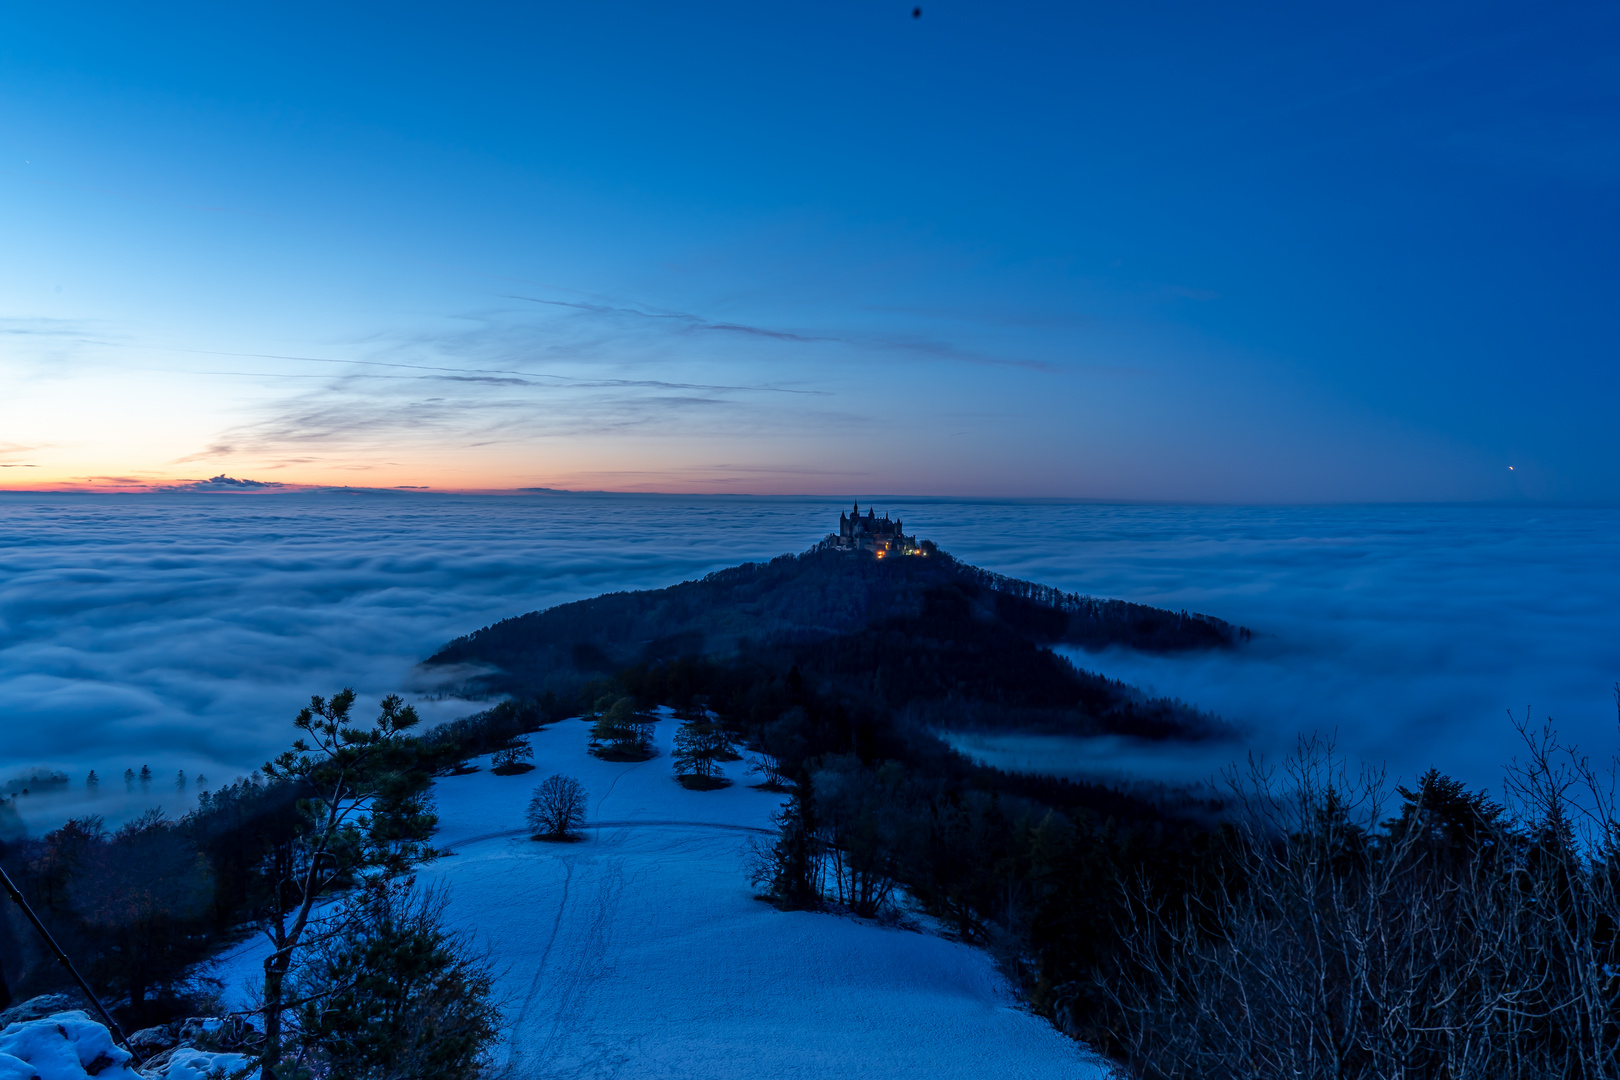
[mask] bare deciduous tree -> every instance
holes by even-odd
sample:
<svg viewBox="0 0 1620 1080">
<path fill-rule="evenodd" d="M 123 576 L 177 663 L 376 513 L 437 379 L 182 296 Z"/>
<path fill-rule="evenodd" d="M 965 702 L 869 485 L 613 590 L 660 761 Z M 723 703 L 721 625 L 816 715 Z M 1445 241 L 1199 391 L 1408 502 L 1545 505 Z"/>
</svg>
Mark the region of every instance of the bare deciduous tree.
<svg viewBox="0 0 1620 1080">
<path fill-rule="evenodd" d="M 1620 1075 L 1620 960 L 1614 927 L 1620 926 L 1620 820 L 1616 819 L 1612 777 L 1604 778 L 1579 754 L 1521 723 L 1529 754 L 1510 769 L 1503 806 L 1431 771 L 1415 791 L 1395 789 L 1405 802 L 1396 817 L 1384 817 L 1392 794 L 1380 774 L 1350 778 L 1329 747 L 1308 743 L 1279 775 L 1252 765 L 1248 776 L 1229 778 L 1239 814 L 1227 844 L 1229 875 L 1224 883 L 1172 905 L 1140 881 L 1127 884 L 1129 918 L 1120 929 L 1128 947 L 1116 970 L 1098 973 L 1098 988 L 1113 1006 L 1112 1032 L 1141 1076 L 1241 1078 L 1460 1078 L 1610 1080 Z"/>
<path fill-rule="evenodd" d="M 527 821 L 536 836 L 551 839 L 563 839 L 578 831 L 585 823 L 587 795 L 583 787 L 577 779 L 558 774 L 549 777 L 536 787 L 527 812 Z"/>
</svg>

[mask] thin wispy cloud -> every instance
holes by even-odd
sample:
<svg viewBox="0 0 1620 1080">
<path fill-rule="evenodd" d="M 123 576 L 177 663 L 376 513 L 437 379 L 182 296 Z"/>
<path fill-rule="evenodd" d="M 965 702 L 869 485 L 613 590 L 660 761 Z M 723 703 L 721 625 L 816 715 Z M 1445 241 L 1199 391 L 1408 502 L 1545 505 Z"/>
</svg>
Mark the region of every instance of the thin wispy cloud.
<svg viewBox="0 0 1620 1080">
<path fill-rule="evenodd" d="M 893 423 L 878 417 L 891 394 L 871 391 L 873 380 L 903 381 L 916 361 L 1047 371 L 1048 364 L 1022 359 L 1003 360 L 925 333 L 874 333 L 863 330 L 810 330 L 583 295 L 551 297 L 505 295 L 522 306 L 470 311 L 428 327 L 388 328 L 320 349 L 257 349 L 156 342 L 102 323 L 21 321 L 6 325 L 16 338 L 50 345 L 24 347 L 22 363 L 43 378 L 110 370 L 132 377 L 147 372 L 173 379 L 248 380 L 239 390 L 219 381 L 209 393 L 221 422 L 190 447 L 177 446 L 143 467 L 158 469 L 231 461 L 251 469 L 354 468 L 409 447 L 414 461 L 501 443 L 540 445 L 562 438 L 673 437 L 720 439 L 838 436 L 867 431 L 872 440 Z M 20 466 L 32 463 L 0 453 L 0 463 Z M 203 357 L 252 363 L 198 364 Z"/>
<path fill-rule="evenodd" d="M 830 344 L 868 351 L 906 353 L 976 365 L 1008 366 L 1040 371 L 1056 371 L 1056 366 L 1043 361 L 995 356 L 926 337 L 897 334 L 876 334 L 847 331 L 812 333 L 779 329 L 737 322 L 717 320 L 688 312 L 651 310 L 637 307 L 509 295 L 507 298 L 574 310 L 604 317 L 624 317 L 662 323 L 676 328 L 675 333 L 710 332 L 742 335 L 798 344 Z"/>
<path fill-rule="evenodd" d="M 556 300 L 508 294 L 507 298 L 608 316 L 627 316 L 638 319 L 663 321 L 680 325 L 687 330 L 742 334 L 778 340 L 807 343 L 844 341 L 848 339 L 832 336 L 810 335 L 732 322 L 715 321 L 696 315 L 682 312 L 645 310 L 633 307 L 621 307 L 575 301 Z"/>
<path fill-rule="evenodd" d="M 194 456 L 196 461 L 226 454 L 263 456 L 296 455 L 300 449 L 340 453 L 373 452 L 392 446 L 475 446 L 503 442 L 519 443 L 620 433 L 667 435 L 720 432 L 735 436 L 797 428 L 818 431 L 848 427 L 859 419 L 836 411 L 795 409 L 789 415 L 763 414 L 743 397 L 756 388 L 673 384 L 650 380 L 584 380 L 565 386 L 461 383 L 461 396 L 421 393 L 394 383 L 383 393 L 367 379 L 338 380 L 316 391 L 280 401 L 256 421 L 227 430 L 211 452 Z"/>
<path fill-rule="evenodd" d="M 491 385 L 529 386 L 549 383 L 584 388 L 609 387 L 719 390 L 827 396 L 828 391 L 769 384 L 732 383 L 718 384 L 646 379 L 587 377 L 526 369 L 421 364 L 402 361 L 182 348 L 164 345 L 141 345 L 79 337 L 81 344 L 136 349 L 159 354 L 216 356 L 276 360 L 348 367 L 429 373 L 422 376 L 394 376 L 375 374 L 371 378 L 435 378 L 448 381 L 479 382 Z M 458 334 L 443 338 L 419 336 L 390 348 L 441 347 L 461 351 L 477 347 L 478 334 Z M 197 370 L 194 374 L 273 378 L 332 378 L 336 377 L 298 372 L 225 371 Z M 589 350 L 583 349 L 569 359 L 588 359 Z M 360 377 L 355 372 L 345 372 L 340 378 L 351 379 Z"/>
<path fill-rule="evenodd" d="M 496 311 L 461 317 L 462 328 L 379 336 L 352 345 L 354 358 L 312 354 L 216 352 L 333 369 L 305 390 L 277 396 L 252 408 L 258 416 L 219 431 L 208 449 L 178 459 L 180 463 L 233 455 L 275 460 L 309 453 L 360 454 L 392 445 L 476 447 L 489 444 L 618 434 L 739 436 L 846 431 L 863 424 L 862 410 L 837 406 L 837 390 L 814 383 L 827 377 L 786 357 L 777 365 L 787 377 L 772 381 L 717 380 L 668 376 L 758 370 L 753 357 L 703 350 L 693 354 L 690 341 L 671 351 L 669 326 L 678 340 L 696 325 L 781 348 L 799 348 L 813 343 L 804 335 L 585 302 L 546 304 L 567 313 L 561 320 L 536 319 L 522 312 Z M 610 325 L 628 311 L 636 324 L 628 332 Z M 307 380 L 310 372 L 289 372 Z"/>
<path fill-rule="evenodd" d="M 24 460 L 38 451 L 39 447 L 5 442 L 0 442 L 0 468 L 33 468 L 37 465 Z"/>
<path fill-rule="evenodd" d="M 42 317 L 0 317 L 0 335 L 22 338 L 50 338 L 81 339 L 96 332 L 105 330 L 105 326 L 85 320 Z"/>
</svg>

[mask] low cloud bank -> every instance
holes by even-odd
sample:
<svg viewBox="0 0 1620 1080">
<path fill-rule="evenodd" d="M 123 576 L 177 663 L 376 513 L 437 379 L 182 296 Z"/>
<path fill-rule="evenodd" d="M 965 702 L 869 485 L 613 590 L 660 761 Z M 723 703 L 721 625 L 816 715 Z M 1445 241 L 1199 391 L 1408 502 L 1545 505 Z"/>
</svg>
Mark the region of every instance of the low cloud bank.
<svg viewBox="0 0 1620 1080">
<path fill-rule="evenodd" d="M 222 500 L 191 495 L 0 495 L 0 782 L 37 765 L 69 772 L 72 786 L 22 809 L 36 829 L 83 811 L 119 818 L 157 803 L 178 814 L 194 799 L 198 772 L 216 786 L 249 771 L 289 740 L 291 718 L 308 696 L 353 684 L 367 699 L 408 689 L 429 722 L 470 712 L 470 703 L 437 699 L 414 665 L 445 641 L 500 618 L 609 590 L 662 586 L 745 560 L 806 549 L 837 521 L 831 500 L 544 494 L 490 497 L 322 491 Z M 1299 731 L 1336 730 L 1340 747 L 1408 776 L 1432 763 L 1477 783 L 1492 783 L 1515 748 L 1507 708 L 1554 716 L 1565 736 L 1606 755 L 1616 743 L 1611 685 L 1620 675 L 1620 511 L 1403 507 L 1263 510 L 910 500 L 880 502 L 957 556 L 999 571 L 1085 592 L 1207 612 L 1252 627 L 1263 636 L 1242 652 L 1154 659 L 1121 652 L 1078 656 L 1081 664 L 1213 710 L 1249 729 L 1247 742 L 1207 747 L 1210 772 L 1249 749 L 1286 751 Z M 1198 769 L 1178 750 L 1162 771 L 1180 778 Z M 125 787 L 124 769 L 153 770 L 151 787 Z M 92 767 L 103 780 L 93 802 L 82 781 Z M 1155 756 L 1134 747 L 1129 760 L 1151 771 Z M 1119 764 L 1120 748 L 1097 747 L 1098 756 Z"/>
<path fill-rule="evenodd" d="M 1073 655 L 1080 665 L 1204 707 L 1247 729 L 1245 742 L 1215 751 L 1216 765 L 1252 749 L 1274 756 L 1290 751 L 1300 734 L 1323 733 L 1349 756 L 1388 767 L 1392 777 L 1410 779 L 1431 764 L 1475 784 L 1497 785 L 1503 764 L 1522 749 L 1507 712 L 1553 720 L 1563 738 L 1605 761 L 1620 745 L 1613 688 L 1620 670 L 1620 510 L 1588 508 L 1383 506 L 1315 508 L 1140 507 L 1052 506 L 1035 530 L 978 540 L 965 528 L 952 553 L 1066 588 L 1213 614 L 1257 630 L 1256 640 L 1238 652 L 1186 657 L 1149 657 L 1121 651 Z M 1166 752 L 1165 773 L 1184 777 L 1191 768 L 1183 753 Z M 1118 747 L 1099 747 L 1099 762 L 1119 760 Z"/>
<path fill-rule="evenodd" d="M 227 501 L 195 495 L 4 495 L 0 501 L 0 780 L 37 765 L 68 771 L 72 786 L 20 804 L 25 817 L 53 821 L 81 812 L 106 813 L 112 820 L 155 804 L 177 814 L 193 803 L 200 772 L 215 786 L 245 774 L 291 740 L 291 719 L 310 695 L 355 685 L 370 707 L 384 693 L 407 689 L 428 722 L 464 714 L 477 706 L 454 700 L 421 700 L 435 688 L 420 684 L 415 665 L 447 640 L 504 617 L 613 589 L 664 585 L 739 561 L 804 547 L 814 508 L 636 499 L 536 496 L 486 498 L 370 493 L 309 493 Z M 155 774 L 150 786 L 125 786 L 123 772 L 147 766 Z M 92 801 L 83 780 L 92 767 L 102 780 Z M 184 791 L 174 784 L 181 769 L 189 779 Z"/>
<path fill-rule="evenodd" d="M 222 474 L 206 479 L 168 486 L 158 489 L 166 491 L 220 492 L 243 492 L 274 491 L 288 486 L 279 482 L 235 478 Z"/>
</svg>

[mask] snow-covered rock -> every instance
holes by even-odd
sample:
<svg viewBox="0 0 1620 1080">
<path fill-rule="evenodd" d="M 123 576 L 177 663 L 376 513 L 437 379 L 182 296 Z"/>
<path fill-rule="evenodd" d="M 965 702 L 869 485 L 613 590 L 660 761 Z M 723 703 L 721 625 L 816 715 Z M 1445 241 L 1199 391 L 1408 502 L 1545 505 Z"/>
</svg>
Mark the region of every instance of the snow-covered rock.
<svg viewBox="0 0 1620 1080">
<path fill-rule="evenodd" d="M 203 1080 L 219 1076 L 238 1077 L 251 1072 L 252 1060 L 245 1054 L 204 1050 L 184 1045 L 155 1056 L 140 1073 L 131 1068 L 132 1055 L 115 1044 L 107 1028 L 80 1011 L 63 1011 L 41 1018 L 13 1023 L 0 1031 L 0 1080 Z"/>
<path fill-rule="evenodd" d="M 130 1066 L 131 1054 L 114 1044 L 108 1029 L 79 1011 L 68 1011 L 37 1019 L 14 1023 L 0 1031 L 0 1080 L 143 1080 Z"/>
<path fill-rule="evenodd" d="M 12 1024 L 40 1019 L 51 1015 L 70 1011 L 80 1007 L 79 1002 L 65 993 L 53 993 L 37 996 L 0 1012 L 0 1031 Z"/>
<path fill-rule="evenodd" d="M 179 1040 L 170 1026 L 155 1026 L 138 1030 L 128 1035 L 127 1047 L 145 1059 L 177 1045 Z"/>
<path fill-rule="evenodd" d="M 251 1068 L 253 1062 L 247 1056 L 235 1053 L 206 1051 L 190 1047 L 180 1047 L 173 1052 L 162 1075 L 164 1080 L 205 1080 L 222 1072 L 227 1078 L 241 1076 Z"/>
<path fill-rule="evenodd" d="M 215 1049 L 233 1050 L 255 1045 L 262 1039 L 262 1033 L 245 1017 L 233 1015 L 221 1018 L 215 1017 L 191 1017 L 182 1022 L 179 1028 L 179 1044 L 186 1046 L 203 1046 Z"/>
</svg>

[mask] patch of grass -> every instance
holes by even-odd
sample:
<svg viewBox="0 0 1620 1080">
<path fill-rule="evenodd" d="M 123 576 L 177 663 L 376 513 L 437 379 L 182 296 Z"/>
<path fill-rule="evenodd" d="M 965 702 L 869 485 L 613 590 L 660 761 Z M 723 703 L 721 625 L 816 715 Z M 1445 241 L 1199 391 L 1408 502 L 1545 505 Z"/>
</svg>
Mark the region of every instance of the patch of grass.
<svg viewBox="0 0 1620 1080">
<path fill-rule="evenodd" d="M 494 767 L 490 771 L 497 775 L 516 775 L 535 770 L 535 766 L 525 762 L 517 762 Z"/>
</svg>

